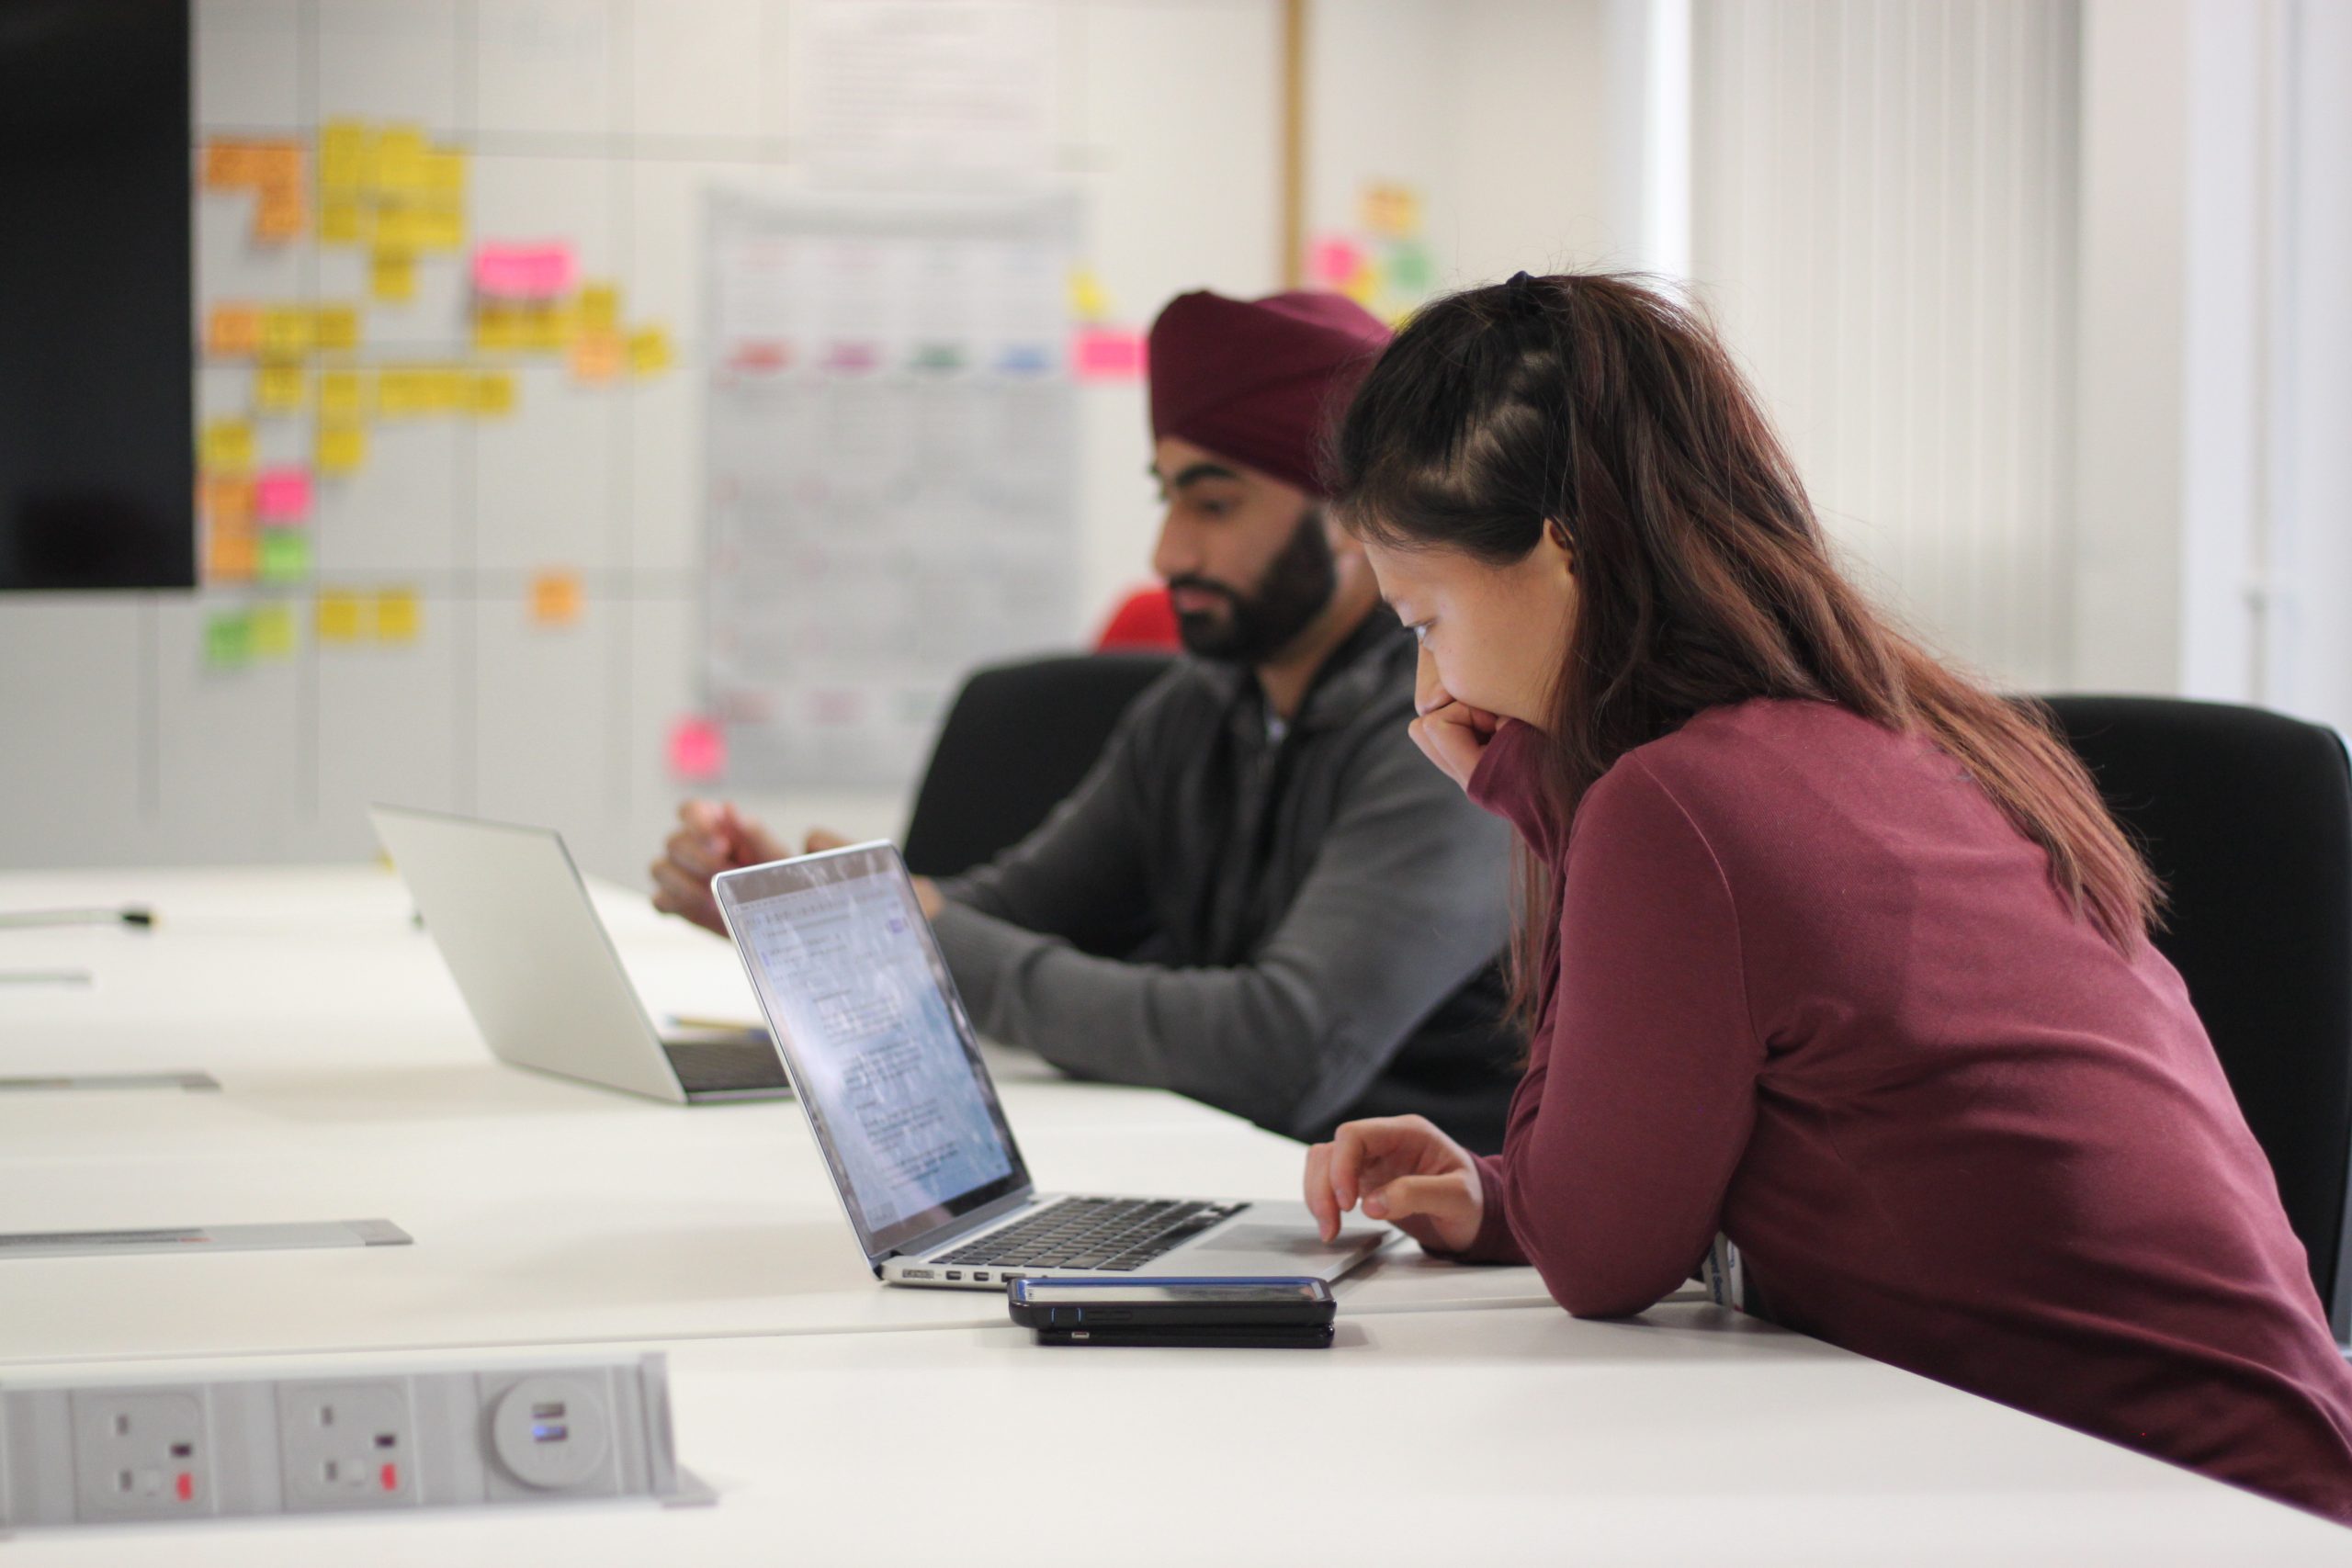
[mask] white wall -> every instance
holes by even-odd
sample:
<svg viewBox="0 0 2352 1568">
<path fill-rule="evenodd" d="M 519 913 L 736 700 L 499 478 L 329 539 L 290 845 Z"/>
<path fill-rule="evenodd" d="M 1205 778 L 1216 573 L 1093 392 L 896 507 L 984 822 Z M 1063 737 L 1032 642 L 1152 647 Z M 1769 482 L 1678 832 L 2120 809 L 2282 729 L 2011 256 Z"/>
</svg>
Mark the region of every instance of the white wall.
<svg viewBox="0 0 2352 1568">
<path fill-rule="evenodd" d="M 2076 55 L 2074 6 L 2065 0 L 1958 0 L 1933 6 L 1844 6 L 1808 0 L 1700 0 L 1694 8 L 1694 272 L 1700 293 L 1759 388 L 1832 536 L 1882 599 L 1935 646 L 2008 684 L 2048 691 L 2067 682 L 2073 650 L 2075 220 Z"/>
</svg>

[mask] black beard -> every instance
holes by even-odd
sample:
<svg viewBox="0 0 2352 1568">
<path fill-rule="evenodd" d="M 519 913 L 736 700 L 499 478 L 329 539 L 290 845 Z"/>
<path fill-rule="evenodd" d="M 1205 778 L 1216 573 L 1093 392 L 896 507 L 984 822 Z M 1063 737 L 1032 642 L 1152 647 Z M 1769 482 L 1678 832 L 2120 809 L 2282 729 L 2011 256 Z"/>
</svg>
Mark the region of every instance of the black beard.
<svg viewBox="0 0 2352 1568">
<path fill-rule="evenodd" d="M 1336 562 L 1318 506 L 1306 509 L 1291 538 L 1251 592 L 1246 595 L 1224 584 L 1193 575 L 1171 579 L 1169 587 L 1209 592 L 1222 596 L 1231 608 L 1224 620 L 1199 613 L 1179 615 L 1179 634 L 1187 651 L 1197 657 L 1230 663 L 1256 665 L 1283 649 L 1329 605 L 1337 590 Z"/>
</svg>

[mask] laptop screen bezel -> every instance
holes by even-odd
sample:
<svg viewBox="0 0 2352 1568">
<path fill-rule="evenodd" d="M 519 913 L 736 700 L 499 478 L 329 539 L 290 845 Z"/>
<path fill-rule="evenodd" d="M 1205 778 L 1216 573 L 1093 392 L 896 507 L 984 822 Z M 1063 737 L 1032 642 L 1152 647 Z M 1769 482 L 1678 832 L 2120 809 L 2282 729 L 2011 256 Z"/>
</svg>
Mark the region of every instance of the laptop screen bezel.
<svg viewBox="0 0 2352 1568">
<path fill-rule="evenodd" d="M 874 875 L 893 880 L 949 1012 L 968 1070 L 972 1073 L 1011 1166 L 1009 1174 L 877 1229 L 868 1223 L 816 1097 L 802 1089 L 797 1096 L 825 1160 L 827 1170 L 870 1267 L 876 1269 L 911 1243 L 978 1213 L 1035 1193 L 1035 1187 L 978 1046 L 974 1030 L 928 920 L 923 918 L 910 874 L 896 845 L 878 840 L 720 874 L 713 882 L 714 896 L 775 1042 L 797 1088 L 816 1080 L 802 1061 L 799 1045 L 769 1003 L 767 978 L 737 921 L 738 911 L 775 897 Z"/>
</svg>

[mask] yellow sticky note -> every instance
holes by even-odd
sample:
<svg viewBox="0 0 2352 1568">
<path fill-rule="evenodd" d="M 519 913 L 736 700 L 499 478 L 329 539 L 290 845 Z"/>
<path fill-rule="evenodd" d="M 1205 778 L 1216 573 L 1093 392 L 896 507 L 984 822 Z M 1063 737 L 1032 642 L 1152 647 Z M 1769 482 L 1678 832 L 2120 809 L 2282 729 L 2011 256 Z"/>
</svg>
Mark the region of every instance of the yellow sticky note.
<svg viewBox="0 0 2352 1568">
<path fill-rule="evenodd" d="M 453 150 L 431 150 L 424 154 L 422 161 L 420 186 L 424 193 L 445 201 L 452 201 L 463 194 L 467 175 L 467 160 L 464 152 Z"/>
<path fill-rule="evenodd" d="M 1069 308 L 1072 317 L 1080 322 L 1098 322 L 1106 319 L 1109 312 L 1109 299 L 1096 275 L 1089 268 L 1077 268 L 1070 273 L 1068 282 Z"/>
<path fill-rule="evenodd" d="M 314 343 L 315 319 L 311 310 L 300 307 L 276 307 L 263 310 L 261 319 L 260 347 L 266 355 L 287 358 L 299 357 L 311 352 Z"/>
<path fill-rule="evenodd" d="M 521 332 L 524 347 L 534 352 L 560 352 L 569 344 L 576 330 L 576 313 L 564 307 L 547 305 L 530 305 L 523 309 Z"/>
<path fill-rule="evenodd" d="M 515 405 L 515 378 L 512 372 L 492 371 L 474 374 L 471 383 L 470 412 L 478 417 L 501 417 L 512 412 Z"/>
<path fill-rule="evenodd" d="M 1411 187 L 1385 182 L 1365 186 L 1359 201 L 1363 227 L 1378 237 L 1396 239 L 1412 238 L 1419 232 L 1421 222 L 1421 202 L 1419 193 Z"/>
<path fill-rule="evenodd" d="M 318 430 L 315 444 L 315 465 L 320 474 L 345 475 L 356 471 L 365 462 L 367 451 L 367 429 L 358 423 L 322 423 Z"/>
<path fill-rule="evenodd" d="M 316 347 L 323 352 L 351 352 L 358 347 L 360 335 L 359 314 L 354 306 L 322 306 L 316 310 L 314 321 L 314 337 Z"/>
<path fill-rule="evenodd" d="M 379 413 L 387 418 L 411 417 L 430 412 L 434 386 L 429 373 L 419 367 L 386 367 L 378 373 L 376 380 L 376 407 Z"/>
<path fill-rule="evenodd" d="M 356 199 L 331 195 L 321 202 L 317 237 L 323 244 L 348 245 L 361 243 L 364 209 Z"/>
<path fill-rule="evenodd" d="M 628 341 L 628 350 L 630 371 L 637 376 L 643 377 L 657 374 L 668 368 L 673 359 L 671 345 L 665 330 L 657 326 L 640 328 L 631 333 Z"/>
<path fill-rule="evenodd" d="M 609 331 L 584 331 L 573 344 L 571 358 L 571 372 L 577 379 L 594 384 L 610 381 L 617 375 L 621 367 L 623 346 L 619 334 Z"/>
<path fill-rule="evenodd" d="M 380 207 L 375 210 L 371 240 L 379 254 L 385 252 L 413 252 L 422 248 L 419 237 L 419 210 L 404 205 Z"/>
<path fill-rule="evenodd" d="M 461 367 L 447 367 L 429 371 L 428 406 L 432 412 L 452 413 L 466 412 L 470 409 L 473 399 L 472 376 Z"/>
<path fill-rule="evenodd" d="M 366 414 L 365 382 L 359 372 L 346 370 L 333 370 L 321 374 L 318 386 L 319 412 L 323 419 L 341 422 L 357 421 Z"/>
<path fill-rule="evenodd" d="M 277 414 L 297 412 L 304 406 L 307 390 L 307 377 L 299 363 L 266 362 L 259 368 L 255 384 L 255 401 L 260 412 Z"/>
<path fill-rule="evenodd" d="M 609 331 L 615 327 L 618 319 L 619 293 L 617 287 L 608 284 L 584 284 L 579 293 L 578 309 L 580 324 L 584 331 Z"/>
<path fill-rule="evenodd" d="M 525 347 L 524 320 L 521 312 L 509 306 L 486 302 L 477 307 L 474 317 L 474 345 L 478 352 L 491 353 L 512 352 Z"/>
<path fill-rule="evenodd" d="M 318 147 L 319 185 L 322 192 L 356 195 L 366 183 L 370 137 L 364 124 L 355 119 L 329 120 L 320 130 Z"/>
<path fill-rule="evenodd" d="M 371 254 L 370 290 L 373 298 L 383 302 L 404 303 L 413 300 L 415 293 L 415 264 L 413 254 L 405 252 L 379 249 Z"/>
<path fill-rule="evenodd" d="M 315 617 L 316 634 L 321 643 L 349 644 L 361 640 L 368 632 L 368 603 L 360 596 L 345 592 L 321 592 L 317 599 Z"/>
<path fill-rule="evenodd" d="M 287 659 L 294 653 L 296 636 L 295 622 L 290 608 L 283 604 L 270 604 L 254 607 L 248 615 L 247 625 L 248 645 L 251 654 L 257 659 Z"/>
<path fill-rule="evenodd" d="M 252 355 L 259 345 L 261 332 L 261 314 L 254 307 L 240 304 L 214 306 L 209 314 L 206 333 L 206 353 L 217 356 L 243 356 Z"/>
<path fill-rule="evenodd" d="M 376 636 L 379 641 L 404 644 L 415 641 L 421 629 L 421 607 L 413 590 L 387 590 L 375 596 Z"/>
<path fill-rule="evenodd" d="M 575 623 L 580 616 L 582 604 L 581 582 L 577 575 L 570 572 L 546 572 L 535 577 L 531 586 L 530 612 L 533 620 L 540 625 L 567 626 Z"/>
<path fill-rule="evenodd" d="M 387 195 L 412 195 L 424 189 L 427 147 L 422 132 L 415 126 L 396 126 L 384 129 L 376 141 L 373 174 L 375 187 Z"/>
<path fill-rule="evenodd" d="M 466 241 L 462 210 L 455 207 L 431 207 L 417 209 L 414 229 L 418 248 L 426 250 L 451 251 L 460 249 Z"/>
<path fill-rule="evenodd" d="M 254 453 L 254 431 L 251 424 L 243 421 L 216 421 L 207 425 L 202 435 L 202 460 L 205 468 L 218 472 L 242 472 L 252 468 Z"/>
</svg>

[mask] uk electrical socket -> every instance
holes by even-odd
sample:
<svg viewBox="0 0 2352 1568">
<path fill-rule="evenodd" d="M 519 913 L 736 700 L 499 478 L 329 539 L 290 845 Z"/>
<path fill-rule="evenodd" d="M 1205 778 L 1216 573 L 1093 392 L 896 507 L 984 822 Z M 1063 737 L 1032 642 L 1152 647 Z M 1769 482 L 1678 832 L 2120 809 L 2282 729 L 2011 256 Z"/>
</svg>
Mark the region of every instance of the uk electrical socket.
<svg viewBox="0 0 2352 1568">
<path fill-rule="evenodd" d="M 84 1517 L 131 1521 L 201 1517 L 214 1512 L 215 1494 L 209 1401 L 200 1389 L 128 1388 L 78 1393 L 70 1401 L 76 1505 Z"/>
<path fill-rule="evenodd" d="M 420 1501 L 414 1463 L 416 1425 L 406 1385 L 397 1381 L 283 1382 L 277 1385 L 278 1441 L 283 1504 L 287 1511 L 412 1506 Z"/>
<path fill-rule="evenodd" d="M 77 1524 L 136 1524 L 198 1517 L 649 1496 L 667 1504 L 711 1502 L 710 1491 L 675 1465 L 664 1357 L 654 1353 L 589 1361 L 535 1359 L 453 1364 L 411 1357 L 346 1366 L 308 1359 L 276 1377 L 264 1372 L 178 1385 L 93 1382 L 51 1375 L 0 1384 L 0 1529 Z"/>
</svg>

